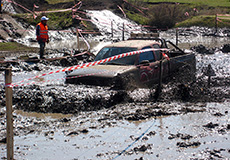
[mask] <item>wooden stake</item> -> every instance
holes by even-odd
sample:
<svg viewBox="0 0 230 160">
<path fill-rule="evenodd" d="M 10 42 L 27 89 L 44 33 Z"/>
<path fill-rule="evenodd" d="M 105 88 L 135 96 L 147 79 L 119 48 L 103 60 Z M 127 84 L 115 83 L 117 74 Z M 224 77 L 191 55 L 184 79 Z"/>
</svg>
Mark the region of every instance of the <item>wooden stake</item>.
<svg viewBox="0 0 230 160">
<path fill-rule="evenodd" d="M 176 44 L 178 47 L 178 28 L 176 28 Z"/>
<path fill-rule="evenodd" d="M 13 113 L 12 104 L 12 97 L 13 91 L 12 93 L 12 88 L 7 86 L 7 84 L 11 84 L 12 82 L 12 77 L 11 68 L 7 68 L 5 71 L 5 84 L 6 102 L 6 109 L 7 127 L 7 160 L 13 160 L 14 152 L 13 134 L 13 120 L 12 111 Z"/>
<path fill-rule="evenodd" d="M 113 22 L 111 20 L 111 36 L 113 39 Z"/>
<path fill-rule="evenodd" d="M 217 14 L 216 13 L 215 22 L 215 29 L 216 29 L 215 33 L 217 34 L 218 28 L 218 20 L 217 22 L 218 18 Z"/>
<path fill-rule="evenodd" d="M 159 66 L 160 66 L 159 70 L 160 70 L 159 74 L 159 78 L 158 85 L 156 89 L 154 99 L 155 97 L 155 101 L 157 101 L 160 95 L 162 89 L 162 85 L 163 71 L 163 60 L 160 60 L 160 62 Z"/>
<path fill-rule="evenodd" d="M 124 42 L 124 34 L 125 30 L 124 32 L 125 27 L 124 26 L 124 22 L 123 24 L 122 35 L 122 39 Z"/>
<path fill-rule="evenodd" d="M 77 48 L 79 52 L 80 50 L 80 46 L 79 37 L 78 28 L 76 26 L 76 30 L 77 40 Z"/>
</svg>

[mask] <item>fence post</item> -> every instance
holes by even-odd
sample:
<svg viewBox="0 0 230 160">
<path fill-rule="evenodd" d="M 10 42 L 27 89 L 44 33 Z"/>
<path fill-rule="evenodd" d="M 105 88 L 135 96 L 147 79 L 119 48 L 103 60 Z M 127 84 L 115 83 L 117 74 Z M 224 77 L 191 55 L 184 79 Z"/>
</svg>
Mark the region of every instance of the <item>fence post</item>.
<svg viewBox="0 0 230 160">
<path fill-rule="evenodd" d="M 113 22 L 111 20 L 111 36 L 113 39 Z"/>
<path fill-rule="evenodd" d="M 158 85 L 155 91 L 155 96 L 154 94 L 155 101 L 157 101 L 159 97 L 162 90 L 162 85 L 163 71 L 163 59 L 160 60 L 159 69 L 159 76 Z"/>
<path fill-rule="evenodd" d="M 217 33 L 218 29 L 218 20 L 217 22 L 218 18 L 218 15 L 216 13 L 215 22 L 215 29 L 216 29 L 215 33 Z"/>
<path fill-rule="evenodd" d="M 178 47 L 178 28 L 176 28 L 176 44 Z"/>
<path fill-rule="evenodd" d="M 124 34 L 125 30 L 124 32 L 125 27 L 124 26 L 124 22 L 123 24 L 122 35 L 122 39 L 124 42 Z"/>
<path fill-rule="evenodd" d="M 80 47 L 79 34 L 77 26 L 76 27 L 77 42 L 77 47 L 78 51 L 80 51 Z"/>
<path fill-rule="evenodd" d="M 6 109 L 7 127 L 7 160 L 13 160 L 14 153 L 13 134 L 13 120 L 12 111 L 13 113 L 12 104 L 12 96 L 13 92 L 12 91 L 12 87 L 6 86 L 12 83 L 12 70 L 11 68 L 7 68 L 5 71 L 5 85 L 6 103 Z"/>
</svg>

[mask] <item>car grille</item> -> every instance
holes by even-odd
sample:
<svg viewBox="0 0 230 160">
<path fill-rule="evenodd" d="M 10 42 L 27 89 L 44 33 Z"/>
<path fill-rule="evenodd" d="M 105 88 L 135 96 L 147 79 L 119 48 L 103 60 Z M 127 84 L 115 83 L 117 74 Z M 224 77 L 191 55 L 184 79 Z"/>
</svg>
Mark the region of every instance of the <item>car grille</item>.
<svg viewBox="0 0 230 160">
<path fill-rule="evenodd" d="M 75 84 L 82 84 L 89 85 L 104 86 L 111 86 L 113 84 L 113 80 L 112 78 L 98 77 L 92 77 L 86 76 L 88 77 L 71 78 L 70 76 L 68 77 L 67 75 L 66 83 Z"/>
</svg>

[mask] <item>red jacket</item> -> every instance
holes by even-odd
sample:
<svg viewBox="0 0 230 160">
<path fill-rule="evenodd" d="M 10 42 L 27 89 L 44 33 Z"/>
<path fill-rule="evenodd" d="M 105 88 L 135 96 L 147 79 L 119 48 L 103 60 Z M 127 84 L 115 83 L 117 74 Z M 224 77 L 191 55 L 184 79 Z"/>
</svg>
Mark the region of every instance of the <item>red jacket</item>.
<svg viewBox="0 0 230 160">
<path fill-rule="evenodd" d="M 46 25 L 45 27 L 41 22 L 37 24 L 36 29 L 37 40 L 42 40 L 43 42 L 47 42 L 49 38 L 48 33 L 48 26 Z"/>
</svg>

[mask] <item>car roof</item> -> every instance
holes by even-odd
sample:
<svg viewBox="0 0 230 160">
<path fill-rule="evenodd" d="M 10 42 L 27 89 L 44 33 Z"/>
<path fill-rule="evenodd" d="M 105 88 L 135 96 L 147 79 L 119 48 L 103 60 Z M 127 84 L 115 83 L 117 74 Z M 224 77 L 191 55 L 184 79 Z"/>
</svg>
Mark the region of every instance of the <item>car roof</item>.
<svg viewBox="0 0 230 160">
<path fill-rule="evenodd" d="M 149 46 L 155 44 L 161 45 L 160 44 L 160 43 L 154 40 L 125 40 L 127 41 L 122 41 L 111 44 L 105 46 L 104 48 L 107 47 L 129 47 L 141 49 L 144 47 Z"/>
</svg>

